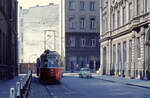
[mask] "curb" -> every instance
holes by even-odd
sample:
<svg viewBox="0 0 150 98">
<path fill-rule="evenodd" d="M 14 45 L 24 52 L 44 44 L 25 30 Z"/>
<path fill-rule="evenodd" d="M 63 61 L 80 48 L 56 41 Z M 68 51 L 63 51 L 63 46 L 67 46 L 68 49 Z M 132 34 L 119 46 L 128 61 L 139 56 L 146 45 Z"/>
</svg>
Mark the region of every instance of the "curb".
<svg viewBox="0 0 150 98">
<path fill-rule="evenodd" d="M 100 78 L 94 77 L 92 78 L 99 79 L 105 81 L 107 81 L 113 83 L 117 83 L 126 85 L 138 87 L 149 89 L 150 89 L 150 87 L 138 85 L 129 83 L 118 82 L 113 80 L 102 79 Z"/>
<path fill-rule="evenodd" d="M 143 86 L 134 84 L 127 83 L 123 83 L 130 86 L 134 86 L 143 88 L 150 89 L 150 87 Z"/>
</svg>

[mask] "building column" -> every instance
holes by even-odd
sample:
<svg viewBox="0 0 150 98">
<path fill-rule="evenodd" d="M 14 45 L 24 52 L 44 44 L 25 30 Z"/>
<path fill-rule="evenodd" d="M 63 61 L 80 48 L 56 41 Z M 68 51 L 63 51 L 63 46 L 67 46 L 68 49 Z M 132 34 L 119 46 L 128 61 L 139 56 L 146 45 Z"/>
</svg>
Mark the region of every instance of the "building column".
<svg viewBox="0 0 150 98">
<path fill-rule="evenodd" d="M 111 68 L 110 61 L 110 43 L 108 43 L 106 49 L 106 74 L 109 75 L 110 75 Z"/>
<path fill-rule="evenodd" d="M 126 66 L 126 70 L 125 77 L 127 77 L 128 79 L 129 75 L 129 69 L 130 71 L 129 67 L 130 69 L 129 60 L 129 40 L 126 41 L 126 47 L 127 45 L 126 49 L 127 53 L 126 51 L 127 60 L 126 63 L 127 61 Z"/>
<path fill-rule="evenodd" d="M 101 46 L 100 49 L 100 60 L 101 62 L 100 63 L 99 74 L 103 75 L 103 46 Z"/>
<path fill-rule="evenodd" d="M 109 57 L 108 55 L 109 60 L 109 64 L 107 65 L 109 65 L 109 69 L 110 69 L 109 75 L 112 75 L 113 70 L 112 57 L 112 40 L 109 40 L 109 45 L 108 47 L 109 51 L 108 49 L 109 52 L 108 53 Z"/>
<path fill-rule="evenodd" d="M 141 35 L 141 41 L 140 39 L 141 47 L 141 59 L 139 67 L 140 67 L 140 71 L 138 73 L 140 77 L 140 79 L 143 79 L 144 77 L 144 42 L 145 38 L 144 35 L 145 37 L 144 33 L 145 34 L 144 30 L 145 32 L 144 27 L 141 27 L 141 33 L 140 31 Z"/>
</svg>

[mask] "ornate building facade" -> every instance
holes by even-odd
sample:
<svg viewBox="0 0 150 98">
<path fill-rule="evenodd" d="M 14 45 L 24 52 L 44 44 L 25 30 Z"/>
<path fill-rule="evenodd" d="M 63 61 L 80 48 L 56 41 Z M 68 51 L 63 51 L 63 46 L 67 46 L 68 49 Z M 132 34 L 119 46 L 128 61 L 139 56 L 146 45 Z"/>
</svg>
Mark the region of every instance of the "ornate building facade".
<svg viewBox="0 0 150 98">
<path fill-rule="evenodd" d="M 71 70 L 77 70 L 82 67 L 90 67 L 92 70 L 94 66 L 98 67 L 99 65 L 99 42 L 99 27 L 100 29 L 99 23 L 100 25 L 99 18 L 99 0 L 64 0 L 63 3 L 62 7 L 64 7 L 62 13 L 64 13 L 62 17 L 64 25 L 63 30 L 65 34 L 65 48 L 66 66 L 66 70 L 70 71 Z"/>
<path fill-rule="evenodd" d="M 150 79 L 150 10 L 149 3 L 150 5 L 150 0 L 101 0 L 100 21 L 102 21 L 102 24 L 100 28 L 100 35 L 101 35 L 100 39 L 101 45 L 100 49 L 101 55 L 101 67 L 99 70 L 100 73 L 103 74 L 120 76 L 124 77 L 140 79 L 144 79 L 145 78 Z"/>
<path fill-rule="evenodd" d="M 18 70 L 17 59 L 17 47 L 18 49 L 17 44 L 17 35 L 18 37 L 17 32 L 17 10 L 18 4 L 17 0 L 0 0 L 0 80 L 3 79 L 8 79 L 12 78 L 16 75 L 17 75 Z"/>
</svg>

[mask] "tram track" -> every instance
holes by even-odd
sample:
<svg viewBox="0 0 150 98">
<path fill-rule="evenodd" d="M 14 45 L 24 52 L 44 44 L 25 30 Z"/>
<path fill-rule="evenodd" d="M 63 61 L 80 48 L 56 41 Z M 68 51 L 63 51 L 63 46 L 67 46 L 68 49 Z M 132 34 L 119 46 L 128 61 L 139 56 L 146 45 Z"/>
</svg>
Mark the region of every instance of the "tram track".
<svg viewBox="0 0 150 98">
<path fill-rule="evenodd" d="M 33 77 L 33 80 L 31 86 L 31 90 L 29 94 L 29 98 L 86 98 L 84 97 L 83 97 L 77 93 L 75 92 L 71 89 L 65 84 L 62 82 L 59 84 L 41 84 L 39 81 L 38 77 Z"/>
<path fill-rule="evenodd" d="M 63 84 L 59 84 L 55 85 L 46 85 L 45 87 L 47 91 L 47 93 L 48 91 L 51 97 L 52 98 L 82 98 L 80 97 L 79 96 L 79 95 L 68 88 L 64 86 L 66 85 Z"/>
<path fill-rule="evenodd" d="M 59 98 L 55 95 L 54 94 L 54 93 L 50 91 L 50 90 L 46 84 L 45 88 L 48 93 L 50 97 L 51 98 Z"/>
</svg>

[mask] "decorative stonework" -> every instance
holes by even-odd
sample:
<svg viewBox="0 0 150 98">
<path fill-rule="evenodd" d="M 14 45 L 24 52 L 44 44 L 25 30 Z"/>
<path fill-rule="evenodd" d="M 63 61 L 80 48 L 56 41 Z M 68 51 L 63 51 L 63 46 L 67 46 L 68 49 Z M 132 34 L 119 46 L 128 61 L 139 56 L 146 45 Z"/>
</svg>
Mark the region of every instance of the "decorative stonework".
<svg viewBox="0 0 150 98">
<path fill-rule="evenodd" d="M 116 67 L 114 74 L 115 72 L 115 75 L 123 76 L 127 77 L 136 78 L 142 79 L 144 76 L 144 72 L 145 60 L 144 58 L 146 53 L 149 54 L 150 52 L 150 48 L 148 51 L 148 47 L 150 47 L 150 46 L 147 46 L 147 51 L 145 51 L 145 46 L 143 45 L 150 45 L 150 39 L 147 41 L 145 41 L 145 36 L 149 36 L 149 34 L 146 34 L 145 30 L 150 27 L 147 27 L 148 24 L 150 26 L 146 21 L 150 20 L 147 18 L 147 19 L 143 17 L 149 17 L 150 15 L 147 14 L 146 16 L 141 14 L 140 16 L 133 16 L 130 22 L 128 19 L 127 17 L 126 20 L 128 23 L 124 24 L 126 25 L 120 24 L 122 25 L 118 28 L 108 28 L 110 29 L 106 32 L 101 33 L 101 35 L 104 37 L 101 37 L 101 45 L 106 46 L 109 51 L 107 51 L 107 66 L 106 71 L 107 69 L 107 74 L 111 73 L 112 69 L 112 65 L 111 63 L 113 62 L 112 55 L 113 49 L 111 49 L 115 43 L 116 45 L 116 62 L 115 69 Z M 126 9 L 126 16 L 129 14 L 127 9 L 129 8 L 129 4 L 132 3 L 132 12 L 137 12 L 136 11 L 135 2 L 132 1 L 134 0 L 114 0 L 112 1 L 110 0 L 108 4 L 111 4 L 108 7 L 100 11 L 102 11 L 102 14 L 105 9 L 109 9 L 106 14 L 108 15 L 109 19 L 112 19 L 112 13 L 116 14 L 116 13 L 119 9 L 120 13 L 122 13 L 122 9 L 121 8 L 125 7 Z M 118 63 L 119 54 L 117 53 L 118 51 L 118 43 L 120 43 L 121 47 L 121 62 L 122 66 L 125 64 L 125 67 L 120 70 L 119 71 L 119 67 L 121 67 Z M 127 55 L 126 64 L 124 62 L 123 64 L 123 42 L 126 41 L 126 50 Z M 129 53 L 129 49 L 128 50 L 129 46 L 129 41 L 132 40 L 132 48 L 130 51 L 133 53 L 130 55 Z M 139 44 L 140 44 L 141 57 L 139 58 L 138 59 L 138 54 L 137 52 L 139 48 L 138 47 L 137 43 Z M 129 63 L 129 54 L 131 57 L 132 59 L 131 63 Z M 116 24 L 117 19 L 116 15 L 115 16 L 115 22 Z M 111 24 L 112 20 L 108 20 L 109 23 L 108 24 Z M 140 38 L 140 42 L 138 43 L 137 38 Z M 106 17 L 102 15 L 101 18 L 102 19 Z M 103 60 L 103 55 L 101 54 L 102 59 L 100 60 Z M 101 53 L 103 53 L 103 49 L 101 49 Z M 111 31 L 111 34 L 108 34 L 109 31 Z M 149 57 L 148 54 L 146 58 L 148 58 Z M 103 63 L 101 63 L 101 66 L 103 66 Z M 99 70 L 105 70 L 103 68 Z M 150 73 L 150 72 L 147 72 L 147 74 Z M 124 74 L 124 70 L 126 70 L 125 72 Z M 144 21 L 142 20 L 145 19 Z M 136 13 L 132 13 L 134 14 Z M 107 25 L 109 26 L 111 25 Z M 109 45 L 108 43 L 109 41 Z M 142 0 L 141 1 L 142 3 Z M 111 43 L 113 44 L 110 44 Z M 148 64 L 147 65 L 148 67 Z"/>
</svg>

